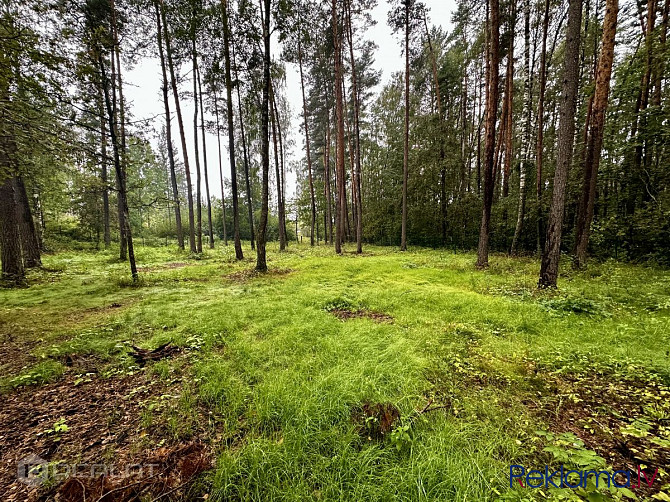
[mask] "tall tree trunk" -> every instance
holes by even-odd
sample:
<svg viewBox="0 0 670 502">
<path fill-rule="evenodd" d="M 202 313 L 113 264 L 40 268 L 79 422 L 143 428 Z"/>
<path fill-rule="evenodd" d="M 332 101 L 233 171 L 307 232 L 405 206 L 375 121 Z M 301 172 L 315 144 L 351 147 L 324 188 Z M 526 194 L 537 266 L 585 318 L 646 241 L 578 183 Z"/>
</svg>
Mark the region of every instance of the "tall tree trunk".
<svg viewBox="0 0 670 502">
<path fill-rule="evenodd" d="M 36 232 L 28 197 L 22 175 L 18 174 L 14 178 L 14 191 L 21 242 L 21 246 L 25 268 L 41 267 L 41 260 L 39 243 Z"/>
<path fill-rule="evenodd" d="M 204 110 L 201 85 L 200 71 L 198 70 L 197 74 L 198 84 L 198 90 L 200 110 L 201 131 L 203 150 L 203 162 L 205 183 L 207 203 L 208 223 L 209 245 L 210 249 L 214 249 L 214 238 L 212 218 L 212 211 L 208 177 L 207 147 L 206 146 L 206 133 L 204 119 Z"/>
<path fill-rule="evenodd" d="M 107 134 L 106 130 L 103 91 L 100 84 L 98 82 L 98 114 L 100 118 L 100 131 L 101 153 L 101 172 L 100 179 L 102 188 L 103 210 L 103 232 L 105 249 L 109 248 L 111 244 L 109 201 L 108 172 L 107 155 Z"/>
<path fill-rule="evenodd" d="M 202 176 L 200 164 L 199 151 L 198 123 L 199 113 L 197 79 L 198 66 L 197 57 L 198 56 L 196 44 L 196 27 L 195 12 L 193 12 L 192 26 L 191 29 L 192 42 L 191 46 L 192 58 L 192 73 L 194 114 L 193 119 L 193 140 L 196 174 L 196 223 L 197 253 L 203 253 L 202 240 Z"/>
<path fill-rule="evenodd" d="M 603 142 L 605 114 L 607 108 L 613 62 L 616 30 L 618 13 L 618 0 L 607 0 L 603 25 L 601 54 L 598 63 L 590 129 L 587 145 L 581 201 L 577 223 L 576 238 L 576 254 L 574 263 L 575 267 L 580 268 L 586 265 L 590 228 L 593 218 L 597 181 L 597 177 Z"/>
<path fill-rule="evenodd" d="M 515 230 L 510 253 L 513 256 L 517 254 L 517 249 L 523 226 L 523 222 L 525 215 L 526 193 L 526 180 L 530 156 L 531 142 L 531 109 L 532 105 L 531 82 L 530 53 L 530 0 L 526 0 L 524 6 L 524 38 L 525 42 L 524 51 L 524 88 L 523 131 L 522 157 L 520 165 L 519 197 L 517 219 Z"/>
<path fill-rule="evenodd" d="M 119 228 L 119 259 L 123 261 L 127 260 L 127 246 L 126 237 L 124 233 L 125 226 L 123 222 L 123 209 L 121 200 L 119 196 L 120 188 L 120 182 L 117 176 L 115 179 L 115 187 L 117 195 L 117 216 Z M 112 107 L 115 114 L 113 122 L 118 128 L 119 120 L 118 116 L 119 112 L 117 102 L 117 90 L 116 63 L 114 53 L 112 53 L 110 58 L 111 80 L 111 91 Z M 124 138 L 125 134 L 117 129 L 115 132 L 118 139 L 119 135 Z M 121 153 L 122 157 L 120 160 L 122 172 L 123 170 L 123 153 Z"/>
<path fill-rule="evenodd" d="M 442 244 L 445 245 L 447 236 L 447 210 L 446 177 L 445 152 L 444 142 L 446 135 L 446 129 L 443 114 L 441 92 L 437 68 L 437 58 L 431 38 L 426 16 L 423 17 L 425 32 L 431 58 L 432 73 L 435 89 L 439 129 L 440 133 L 439 138 L 440 143 L 439 152 L 440 178 L 440 192 L 441 230 Z M 464 163 L 461 170 L 461 177 L 459 185 L 459 194 L 462 195 L 465 187 Z"/>
<path fill-rule="evenodd" d="M 125 179 L 127 169 L 127 150 L 125 126 L 126 122 L 125 117 L 125 101 L 123 93 L 123 83 L 120 56 L 120 46 L 118 36 L 118 28 L 116 14 L 115 0 L 110 0 L 111 10 L 112 30 L 113 44 L 112 57 L 114 60 L 112 63 L 113 73 L 112 78 L 114 82 L 113 86 L 114 94 L 113 98 L 116 103 L 116 96 L 118 90 L 118 110 L 115 106 L 115 111 L 119 113 L 118 128 L 118 134 L 120 137 L 120 158 L 122 171 Z M 128 237 L 124 234 L 122 229 L 126 228 L 126 225 L 120 223 L 120 259 L 125 262 L 128 253 L 127 244 Z M 119 218 L 124 216 L 123 203 L 117 198 Z M 121 188 L 117 183 L 117 189 Z"/>
<path fill-rule="evenodd" d="M 545 0 L 542 30 L 542 45 L 540 59 L 540 85 L 538 98 L 537 119 L 537 137 L 535 157 L 536 163 L 536 192 L 537 206 L 536 219 L 537 241 L 537 252 L 541 253 L 543 244 L 542 239 L 543 227 L 542 222 L 543 208 L 542 204 L 543 186 L 542 175 L 543 177 L 544 123 L 544 106 L 546 89 L 547 43 L 548 32 L 550 16 L 550 0 Z"/>
<path fill-rule="evenodd" d="M 547 228 L 547 234 L 538 284 L 540 288 L 556 287 L 559 267 L 561 239 L 565 207 L 565 197 L 568 174 L 572 162 L 575 127 L 575 116 L 578 85 L 580 37 L 582 12 L 582 0 L 569 0 L 565 53 L 562 78 L 562 92 L 560 104 L 560 119 L 557 142 L 556 166 L 552 199 Z"/>
<path fill-rule="evenodd" d="M 121 224 L 123 225 L 122 233 L 126 238 L 128 258 L 130 265 L 133 282 L 138 281 L 138 274 L 135 261 L 133 241 L 128 208 L 125 173 L 122 167 L 119 143 L 116 133 L 116 124 L 113 122 L 116 115 L 110 95 L 109 88 L 110 84 L 106 73 L 103 59 L 101 53 L 98 57 L 98 63 L 101 74 L 102 84 L 107 112 L 110 135 L 113 151 L 115 170 L 119 188 L 118 195 L 122 212 Z M 115 57 L 112 53 L 111 58 Z"/>
<path fill-rule="evenodd" d="M 255 251 L 255 235 L 253 209 L 251 185 L 249 169 L 250 162 L 248 153 L 241 96 L 240 89 L 240 84 L 235 55 L 235 45 L 233 42 L 231 46 L 235 80 L 237 83 L 236 87 L 239 117 L 240 128 L 243 150 L 243 154 L 245 177 L 245 183 L 250 233 L 251 249 Z"/>
<path fill-rule="evenodd" d="M 310 245 L 315 246 L 316 207 L 311 157 L 310 146 L 309 126 L 308 113 L 305 89 L 303 69 L 303 57 L 301 41 L 302 37 L 302 32 L 300 32 L 298 38 L 298 57 L 301 85 L 304 123 L 306 156 L 308 168 L 308 177 L 310 196 L 310 208 L 311 212 L 310 225 Z"/>
<path fill-rule="evenodd" d="M 231 185 L 233 209 L 234 243 L 235 247 L 236 259 L 243 260 L 243 253 L 240 239 L 239 210 L 237 178 L 235 155 L 235 145 L 232 94 L 232 87 L 230 45 L 231 40 L 230 31 L 230 26 L 228 16 L 228 0 L 222 0 L 222 10 L 223 16 L 225 75 L 227 103 L 227 112 L 230 166 L 231 172 Z"/>
<path fill-rule="evenodd" d="M 343 81 L 342 60 L 342 38 L 339 27 L 337 8 L 337 0 L 332 0 L 332 16 L 333 36 L 335 55 L 335 90 L 336 104 L 335 108 L 336 120 L 336 186 L 337 190 L 336 213 L 336 220 L 337 224 L 335 242 L 335 247 L 336 253 L 341 254 L 345 233 L 346 218 L 347 216 L 345 182 L 345 154 L 344 131 L 344 111 L 342 85 Z"/>
<path fill-rule="evenodd" d="M 277 127 L 278 117 L 276 113 L 276 106 L 273 87 L 271 85 L 270 114 L 271 118 L 272 138 L 274 150 L 275 169 L 277 196 L 278 224 L 278 235 L 280 246 L 280 251 L 284 251 L 286 247 L 285 232 L 285 223 L 283 209 L 282 178 L 280 168 L 279 150 L 278 146 L 277 131 Z"/>
<path fill-rule="evenodd" d="M 355 185 L 356 198 L 355 202 L 356 212 L 356 231 L 357 253 L 362 253 L 362 214 L 361 173 L 360 121 L 360 101 L 357 71 L 354 52 L 354 42 L 351 9 L 351 0 L 347 1 L 348 19 L 348 29 L 350 53 L 351 65 L 352 89 L 352 96 L 354 108 L 354 139 L 355 165 L 354 176 L 351 182 Z"/>
<path fill-rule="evenodd" d="M 214 105 L 217 131 L 217 141 L 218 151 L 219 167 L 221 190 L 222 218 L 224 241 L 224 245 L 228 246 L 228 239 L 226 221 L 225 190 L 224 187 L 224 179 L 222 163 L 222 157 L 220 133 L 220 127 L 218 107 L 218 100 L 215 93 L 215 101 Z"/>
<path fill-rule="evenodd" d="M 502 180 L 502 196 L 506 198 L 509 194 L 509 180 L 511 173 L 513 158 L 513 142 L 514 132 L 513 113 L 514 79 L 514 48 L 516 16 L 516 8 L 515 3 L 512 3 L 511 10 L 510 31 L 507 61 L 505 100 L 502 115 L 504 121 L 505 143 L 504 149 L 505 153 Z M 524 84 L 529 77 L 526 73 Z"/>
<path fill-rule="evenodd" d="M 174 204 L 175 217 L 178 245 L 179 249 L 184 249 L 184 240 L 181 217 L 181 206 L 179 196 L 175 164 L 171 128 L 171 116 L 169 104 L 168 85 L 167 71 L 163 46 L 160 7 L 157 1 L 155 6 L 157 25 L 157 37 L 163 82 L 162 88 L 166 126 L 166 137 L 171 187 Z"/>
<path fill-rule="evenodd" d="M 163 0 L 160 0 L 161 4 L 161 17 L 163 22 L 163 26 L 168 67 L 170 72 L 170 79 L 175 105 L 180 135 L 187 188 L 188 214 L 189 216 L 189 235 L 190 253 L 197 253 L 197 248 L 195 236 L 195 222 L 192 184 L 185 133 L 185 129 L 182 115 L 172 54 L 169 31 L 167 23 Z"/>
<path fill-rule="evenodd" d="M 330 117 L 330 109 L 326 97 L 326 126 L 324 152 L 324 168 L 325 172 L 324 189 L 326 201 L 325 216 L 326 220 L 324 229 L 325 237 L 325 242 L 332 244 L 334 243 L 333 231 L 331 184 L 330 153 L 331 140 Z"/>
<path fill-rule="evenodd" d="M 407 206 L 408 188 L 409 154 L 409 134 L 410 100 L 409 91 L 410 87 L 409 44 L 410 29 L 409 22 L 409 3 L 405 2 L 405 7 L 405 91 L 404 102 L 405 106 L 404 113 L 404 139 L 403 172 L 402 199 L 401 243 L 400 247 L 401 251 L 406 251 L 407 247 L 407 216 L 408 210 Z"/>
<path fill-rule="evenodd" d="M 7 147 L 8 136 L 0 139 L 4 144 L 0 146 L 0 247 L 2 267 L 2 279 L 10 282 L 21 283 L 25 277 L 19 229 L 19 223 L 15 203 L 14 187 L 11 164 Z"/>
<path fill-rule="evenodd" d="M 490 23 L 488 33 L 487 89 L 486 94 L 486 130 L 484 164 L 484 187 L 483 206 L 478 249 L 477 268 L 488 268 L 488 262 L 491 212 L 493 200 L 495 181 L 495 171 L 494 160 L 496 137 L 496 118 L 499 94 L 499 0 L 489 0 Z"/>
<path fill-rule="evenodd" d="M 266 254 L 266 235 L 268 216 L 269 176 L 269 97 L 271 81 L 270 80 L 271 50 L 270 14 L 271 0 L 263 0 L 264 9 L 262 13 L 263 19 L 263 40 L 264 44 L 263 63 L 263 86 L 261 112 L 261 153 L 262 175 L 262 192 L 261 211 L 259 225 L 257 235 L 257 259 L 256 270 L 263 272 L 267 271 Z"/>
<path fill-rule="evenodd" d="M 16 174 L 16 159 L 14 138 L 12 136 L 12 121 L 9 116 L 8 106 L 10 102 L 10 89 L 12 84 L 10 74 L 6 69 L 11 68 L 8 56 L 0 45 L 0 60 L 3 70 L 0 74 L 0 98 L 6 106 L 0 107 L 0 156 L 0 247 L 1 273 L 1 279 L 18 284 L 22 283 L 25 277 L 25 273 L 21 248 L 21 240 L 19 230 L 19 220 L 15 202 L 15 186 L 13 179 Z"/>
</svg>

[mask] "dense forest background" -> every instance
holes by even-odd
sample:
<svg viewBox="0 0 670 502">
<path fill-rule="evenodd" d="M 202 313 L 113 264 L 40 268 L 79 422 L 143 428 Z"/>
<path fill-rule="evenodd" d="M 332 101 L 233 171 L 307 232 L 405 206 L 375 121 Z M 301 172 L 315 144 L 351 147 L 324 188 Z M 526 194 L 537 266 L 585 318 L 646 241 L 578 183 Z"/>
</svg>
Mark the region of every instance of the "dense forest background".
<svg viewBox="0 0 670 502">
<path fill-rule="evenodd" d="M 563 252 L 574 256 L 575 266 L 584 266 L 587 255 L 670 264 L 670 101 L 667 33 L 670 0 L 587 0 L 459 1 L 448 33 L 420 1 L 395 0 L 389 4 L 388 19 L 371 19 L 374 0 L 311 1 L 103 0 L 4 2 L 0 19 L 0 237 L 4 277 L 21 279 L 26 268 L 40 264 L 40 252 L 64 247 L 120 247 L 120 259 L 129 259 L 135 276 L 133 242 L 172 244 L 197 253 L 219 241 L 235 243 L 238 258 L 243 257 L 242 241 L 249 241 L 263 269 L 265 241 L 279 239 L 282 248 L 297 238 L 320 244 L 365 243 L 479 249 L 479 265 L 486 266 L 488 249 L 514 254 Z M 136 121 L 124 97 L 124 72 L 143 56 L 161 59 L 164 116 Z M 375 42 L 366 38 L 366 28 L 377 22 L 390 23 L 406 62 L 385 86 L 374 68 Z M 301 114 L 302 157 L 289 163 L 286 153 L 293 111 Z M 298 70 L 304 102 L 287 101 L 286 72 Z M 207 158 L 204 130 L 217 136 L 219 158 Z M 287 197 L 288 170 L 297 178 L 296 197 Z M 224 151 L 230 151 L 230 179 L 223 178 Z M 189 155 L 185 136 L 192 137 L 196 155 Z M 219 179 L 211 179 L 211 165 L 219 166 Z M 181 109 L 187 101 L 195 114 L 186 116 Z M 158 133 L 157 149 L 149 139 Z"/>
</svg>

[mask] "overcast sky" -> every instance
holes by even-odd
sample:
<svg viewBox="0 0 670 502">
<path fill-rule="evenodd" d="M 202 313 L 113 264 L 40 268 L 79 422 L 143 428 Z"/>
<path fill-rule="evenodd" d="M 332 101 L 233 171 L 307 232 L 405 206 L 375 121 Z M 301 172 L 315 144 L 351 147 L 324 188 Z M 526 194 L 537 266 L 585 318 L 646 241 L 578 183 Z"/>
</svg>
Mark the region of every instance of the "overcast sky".
<svg viewBox="0 0 670 502">
<path fill-rule="evenodd" d="M 135 120 L 152 119 L 149 126 L 159 132 L 164 122 L 164 115 L 161 88 L 162 80 L 159 59 L 143 59 L 131 69 L 126 71 L 124 76 L 127 84 L 124 90 Z M 358 37 L 363 36 L 376 42 L 378 46 L 375 65 L 382 73 L 382 84 L 386 83 L 394 72 L 403 70 L 403 58 L 399 40 L 393 36 L 387 24 L 387 14 L 390 8 L 387 1 L 379 0 L 379 5 L 373 10 L 373 17 L 378 23 L 365 34 L 356 33 Z M 292 127 L 288 133 L 294 141 L 294 148 L 287 153 L 287 169 L 289 160 L 302 158 L 303 140 L 299 127 L 302 102 L 299 75 L 297 66 L 289 64 L 287 68 L 287 95 L 291 107 Z M 455 0 L 423 0 L 430 10 L 430 21 L 450 31 L 452 12 L 455 7 Z M 211 195 L 220 198 L 218 155 L 216 135 L 207 134 L 207 153 Z M 187 129 L 186 136 L 191 164 L 191 171 L 195 169 L 193 162 L 193 136 L 192 125 L 193 107 L 188 103 L 182 103 L 182 111 Z M 288 173 L 286 181 L 287 201 L 291 199 L 295 192 L 295 173 Z M 230 173 L 227 149 L 227 140 L 222 139 L 224 176 L 229 179 Z M 172 124 L 175 142 L 180 152 L 176 119 Z M 154 145 L 157 139 L 151 138 Z"/>
</svg>

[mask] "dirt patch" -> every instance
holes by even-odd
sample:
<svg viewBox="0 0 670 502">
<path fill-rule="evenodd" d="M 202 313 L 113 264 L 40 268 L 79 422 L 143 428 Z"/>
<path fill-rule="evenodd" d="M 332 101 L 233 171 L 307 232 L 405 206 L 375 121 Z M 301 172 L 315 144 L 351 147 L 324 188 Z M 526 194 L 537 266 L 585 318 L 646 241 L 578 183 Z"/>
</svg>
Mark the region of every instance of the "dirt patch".
<svg viewBox="0 0 670 502">
<path fill-rule="evenodd" d="M 366 438 L 370 441 L 375 440 L 383 440 L 393 429 L 394 425 L 400 418 L 400 412 L 392 403 L 372 403 L 366 402 L 361 405 L 354 407 L 351 413 L 351 419 L 360 435 Z"/>
<path fill-rule="evenodd" d="M 157 458 L 156 476 L 146 480 L 146 472 L 130 474 L 136 477 L 130 482 L 127 477 L 110 480 L 100 476 L 90 476 L 87 480 L 76 479 L 66 485 L 57 485 L 53 490 L 67 489 L 63 494 L 63 500 L 77 500 L 77 486 L 87 493 L 86 500 L 97 500 L 89 494 L 121 487 L 125 483 L 136 482 L 135 488 L 144 490 L 148 493 L 164 493 L 187 481 L 189 473 L 200 471 L 200 463 L 191 456 L 193 450 L 146 451 L 141 447 L 142 437 L 146 435 L 141 419 L 144 406 L 150 399 L 169 393 L 179 393 L 180 383 L 167 384 L 144 372 L 131 375 L 103 379 L 91 374 L 84 378 L 68 375 L 58 383 L 22 389 L 5 396 L 0 404 L 0 442 L 3 446 L 0 456 L 0 491 L 5 501 L 41 500 L 45 495 L 45 489 L 28 486 L 18 480 L 17 471 L 20 461 L 33 455 L 54 466 L 80 464 L 110 467 L 116 472 L 127 473 L 127 466 L 144 464 Z M 131 492 L 123 488 L 115 493 L 126 494 L 128 498 L 106 498 L 102 500 L 131 500 Z M 98 488 L 87 483 L 96 479 L 100 484 Z M 189 459 L 181 463 L 179 458 Z"/>
<path fill-rule="evenodd" d="M 294 270 L 288 268 L 284 269 L 271 269 L 266 272 L 260 272 L 254 269 L 250 269 L 242 270 L 224 275 L 223 278 L 238 283 L 245 283 L 256 278 L 280 277 L 292 274 Z"/>
<path fill-rule="evenodd" d="M 212 467 L 212 459 L 204 445 L 200 443 L 189 443 L 170 448 L 161 448 L 152 452 L 144 460 L 142 464 L 137 464 L 122 475 L 114 477 L 102 475 L 96 478 L 86 477 L 70 477 L 56 489 L 53 495 L 63 502 L 84 502 L 88 500 L 110 502 L 138 500 L 142 497 L 149 497 L 153 500 L 170 496 L 174 499 L 182 499 L 188 490 L 188 486 L 198 475 Z"/>
<path fill-rule="evenodd" d="M 31 352 L 37 346 L 37 342 L 33 341 L 24 341 L 17 343 L 11 335 L 7 334 L 4 339 L 0 344 L 0 354 L 2 354 L 2 358 L 0 358 L 0 377 L 7 377 L 16 375 L 20 373 L 22 369 L 30 366 L 38 360 Z"/>
<path fill-rule="evenodd" d="M 378 323 L 393 323 L 393 317 L 383 313 L 361 309 L 355 310 L 336 308 L 328 311 L 334 316 L 343 321 L 362 318 L 370 319 Z"/>
<path fill-rule="evenodd" d="M 650 477 L 656 469 L 670 472 L 670 388 L 651 376 L 648 380 L 636 380 L 632 378 L 594 372 L 587 374 L 538 374 L 536 393 L 523 400 L 524 404 L 547 423 L 551 431 L 557 433 L 572 433 L 583 441 L 586 448 L 595 452 L 616 470 L 628 470 L 635 473 L 641 464 Z M 643 483 L 636 493 L 644 499 L 659 491 L 668 479 L 657 479 L 652 488 Z"/>
<path fill-rule="evenodd" d="M 139 348 L 140 347 L 133 346 L 133 351 L 129 354 L 136 361 L 138 365 L 143 366 L 150 361 L 156 361 L 176 355 L 180 352 L 180 348 L 175 346 L 170 343 L 166 343 L 152 350 Z"/>
</svg>

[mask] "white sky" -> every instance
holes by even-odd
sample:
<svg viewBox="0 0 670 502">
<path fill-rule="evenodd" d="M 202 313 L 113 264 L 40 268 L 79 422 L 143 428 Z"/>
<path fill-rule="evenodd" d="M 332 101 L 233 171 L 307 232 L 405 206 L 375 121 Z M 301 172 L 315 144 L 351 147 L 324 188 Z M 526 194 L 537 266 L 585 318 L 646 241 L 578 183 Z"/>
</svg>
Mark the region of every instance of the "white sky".
<svg viewBox="0 0 670 502">
<path fill-rule="evenodd" d="M 162 79 L 159 60 L 146 58 L 140 61 L 130 70 L 125 70 L 125 95 L 135 120 L 153 119 L 149 126 L 159 132 L 164 122 L 164 114 L 161 87 Z M 379 0 L 378 5 L 371 14 L 378 23 L 364 34 L 356 33 L 357 36 L 372 40 L 378 45 L 376 56 L 375 67 L 382 71 L 382 84 L 387 83 L 393 73 L 403 69 L 403 58 L 399 40 L 393 36 L 387 24 L 387 14 L 390 8 L 387 0 Z M 289 64 L 287 68 L 287 95 L 291 108 L 291 130 L 287 132 L 294 141 L 294 147 L 287 152 L 286 166 L 291 159 L 297 159 L 303 156 L 303 139 L 299 128 L 302 103 L 299 75 L 297 66 Z M 452 13 L 455 8 L 456 0 L 423 0 L 430 10 L 429 16 L 432 23 L 450 31 Z M 218 163 L 217 136 L 207 133 L 208 174 L 212 196 L 220 197 Z M 190 102 L 182 101 L 182 111 L 184 118 L 191 170 L 195 170 L 193 146 L 193 108 Z M 294 197 L 296 177 L 294 173 L 287 173 L 286 185 L 287 195 L 287 202 Z M 222 138 L 224 176 L 229 179 L 230 173 L 226 138 Z M 172 120 L 173 137 L 179 151 L 181 151 L 176 120 Z M 275 44 L 273 57 L 277 55 L 278 50 Z M 205 193 L 203 180 L 202 193 Z M 157 140 L 153 139 L 154 147 Z M 171 101 L 173 113 L 174 107 Z"/>
</svg>

